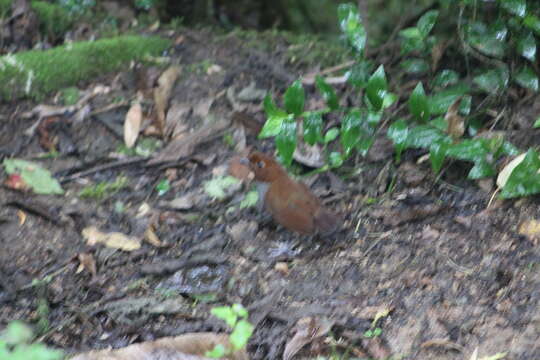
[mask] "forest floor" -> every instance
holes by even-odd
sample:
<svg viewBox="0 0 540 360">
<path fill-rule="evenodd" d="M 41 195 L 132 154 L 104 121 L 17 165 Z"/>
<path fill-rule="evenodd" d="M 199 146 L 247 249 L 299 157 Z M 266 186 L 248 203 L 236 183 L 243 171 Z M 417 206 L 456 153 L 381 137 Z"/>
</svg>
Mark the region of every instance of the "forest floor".
<svg viewBox="0 0 540 360">
<path fill-rule="evenodd" d="M 273 153 L 273 142 L 255 137 L 265 118 L 261 103 L 266 91 L 280 99 L 286 86 L 299 77 L 323 69 L 316 64 L 292 63 L 286 40 L 264 49 L 236 34 L 216 35 L 210 31 L 180 30 L 170 35 L 175 44 L 168 57 L 181 68 L 168 102 L 166 127 L 176 136 L 148 158 L 122 150 L 125 117 L 132 99 L 140 98 L 145 114 L 151 113 L 152 90 L 163 67 L 141 65 L 80 85 L 95 95 L 88 100 L 91 114 L 76 122 L 73 112 L 44 115 L 37 129 L 29 132 L 39 117 L 24 115 L 41 104 L 28 100 L 0 105 L 0 158 L 21 158 L 38 162 L 58 177 L 66 193 L 61 196 L 39 195 L 0 188 L 0 325 L 19 319 L 42 326 L 41 341 L 70 353 L 125 345 L 188 333 L 228 331 L 226 325 L 209 314 L 212 306 L 243 303 L 255 328 L 247 349 L 251 359 L 282 359 L 287 343 L 289 353 L 304 358 L 345 354 L 344 358 L 465 360 L 505 354 L 507 360 L 540 359 L 540 248 L 537 240 L 520 234 L 520 226 L 540 217 L 538 197 L 513 201 L 491 200 L 493 183 L 465 181 L 469 165 L 457 162 L 447 164 L 438 178 L 432 174 L 428 161 L 418 162 L 423 153 L 408 150 L 396 164 L 392 145 L 381 131 L 367 158 L 353 157 L 338 170 L 303 179 L 323 201 L 345 219 L 344 230 L 329 239 L 303 238 L 278 226 L 254 208 L 239 207 L 249 185 L 226 189 L 226 196 L 219 200 L 207 195 L 208 182 L 226 173 L 230 160 L 250 147 Z M 122 250 L 92 242 L 92 227 L 103 233 L 118 232 L 138 245 Z M 81 197 L 80 190 L 102 181 L 118 185 L 102 191 L 100 199 Z M 312 85 L 306 85 L 307 108 L 319 107 L 322 101 Z M 58 156 L 40 157 L 51 138 L 55 140 Z M 343 102 L 355 95 L 343 85 L 336 85 Z M 520 111 L 538 111 L 540 100 L 531 99 Z M 168 192 L 155 190 L 166 179 L 170 182 Z M 143 121 L 143 131 L 150 140 L 152 127 Z M 43 104 L 54 105 L 58 98 L 49 98 Z M 399 108 L 402 99 L 389 112 Z"/>
</svg>

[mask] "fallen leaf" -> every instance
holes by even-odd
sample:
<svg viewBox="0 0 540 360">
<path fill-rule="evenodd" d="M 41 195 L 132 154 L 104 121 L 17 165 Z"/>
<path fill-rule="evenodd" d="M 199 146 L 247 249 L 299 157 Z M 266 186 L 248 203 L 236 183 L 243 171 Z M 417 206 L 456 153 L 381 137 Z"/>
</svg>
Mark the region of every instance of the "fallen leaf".
<svg viewBox="0 0 540 360">
<path fill-rule="evenodd" d="M 11 158 L 13 159 L 4 159 L 3 163 L 5 170 L 8 174 L 15 174 L 20 175 L 20 179 L 14 176 L 11 180 L 13 186 L 20 186 L 25 187 L 17 180 L 21 180 L 37 194 L 63 194 L 64 192 L 58 181 L 54 178 L 52 176 L 48 170 L 35 163 L 26 160 Z"/>
<path fill-rule="evenodd" d="M 124 126 L 124 141 L 127 148 L 132 148 L 137 140 L 140 131 L 143 115 L 142 108 L 141 104 L 137 101 L 132 105 L 126 115 Z"/>
<path fill-rule="evenodd" d="M 79 253 L 78 255 L 78 259 L 80 264 L 76 271 L 77 274 L 84 270 L 88 271 L 94 278 L 97 274 L 97 269 L 95 260 L 92 254 L 88 253 Z"/>
<path fill-rule="evenodd" d="M 296 332 L 292 339 L 287 342 L 283 355 L 283 360 L 289 360 L 301 350 L 304 346 L 325 335 L 329 332 L 334 324 L 334 321 L 324 318 L 306 317 L 299 320 L 295 327 Z"/>
<path fill-rule="evenodd" d="M 540 239 L 540 221 L 535 219 L 531 219 L 523 222 L 519 225 L 518 229 L 518 233 L 521 235 L 525 236 L 534 243 L 537 244 Z"/>
<path fill-rule="evenodd" d="M 159 238 L 155 232 L 153 228 L 153 226 L 148 226 L 144 234 L 144 240 L 145 240 L 150 244 L 156 247 L 163 247 L 164 245 Z"/>
<path fill-rule="evenodd" d="M 496 185 L 497 183 L 498 188 L 502 189 L 505 185 L 508 179 L 512 173 L 515 168 L 523 161 L 527 153 L 524 153 L 519 155 L 507 164 L 500 172 L 497 178 Z"/>
<path fill-rule="evenodd" d="M 228 340 L 229 336 L 225 334 L 205 333 L 189 333 L 180 336 L 163 338 L 158 340 L 134 344 L 120 349 L 95 350 L 75 356 L 70 360 L 209 360 L 209 357 L 204 356 L 206 352 L 212 350 L 215 346 L 220 344 L 227 348 L 230 346 Z M 228 356 L 225 359 L 234 360 L 248 360 L 248 356 L 245 350 L 240 350 Z"/>
<path fill-rule="evenodd" d="M 125 251 L 131 251 L 139 249 L 141 245 L 139 240 L 137 238 L 128 236 L 119 232 L 113 232 L 107 233 L 101 232 L 98 228 L 94 226 L 90 226 L 82 230 L 83 237 L 87 240 L 87 244 L 91 246 L 101 243 L 108 247 Z"/>
<path fill-rule="evenodd" d="M 464 118 L 458 114 L 460 104 L 462 98 L 458 97 L 452 104 L 448 109 L 445 115 L 445 119 L 447 123 L 447 132 L 452 138 L 455 141 L 459 140 L 464 134 L 465 130 Z"/>
<path fill-rule="evenodd" d="M 157 127 L 161 130 L 162 134 L 166 126 L 165 119 L 166 121 L 166 114 L 170 97 L 174 84 L 179 76 L 181 72 L 181 68 L 178 66 L 171 66 L 159 77 L 158 82 L 158 86 L 154 90 L 154 99 L 156 107 L 157 115 Z"/>
<path fill-rule="evenodd" d="M 302 142 L 299 142 L 293 154 L 293 158 L 298 162 L 307 166 L 314 168 L 319 168 L 324 166 L 325 162 L 322 150 L 320 146 L 316 144 L 312 146 Z"/>
</svg>

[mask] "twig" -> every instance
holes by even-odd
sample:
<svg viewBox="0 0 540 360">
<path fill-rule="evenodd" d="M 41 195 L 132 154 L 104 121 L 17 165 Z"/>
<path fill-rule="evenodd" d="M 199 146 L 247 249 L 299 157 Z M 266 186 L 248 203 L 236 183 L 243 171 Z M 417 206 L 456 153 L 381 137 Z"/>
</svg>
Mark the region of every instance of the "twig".
<svg viewBox="0 0 540 360">
<path fill-rule="evenodd" d="M 121 167 L 134 165 L 149 160 L 146 158 L 142 158 L 138 157 L 136 158 L 132 158 L 115 161 L 105 164 L 96 166 L 90 169 L 78 172 L 68 176 L 64 177 L 59 180 L 62 184 L 78 179 L 82 177 L 88 176 L 102 171 L 109 170 Z"/>
</svg>

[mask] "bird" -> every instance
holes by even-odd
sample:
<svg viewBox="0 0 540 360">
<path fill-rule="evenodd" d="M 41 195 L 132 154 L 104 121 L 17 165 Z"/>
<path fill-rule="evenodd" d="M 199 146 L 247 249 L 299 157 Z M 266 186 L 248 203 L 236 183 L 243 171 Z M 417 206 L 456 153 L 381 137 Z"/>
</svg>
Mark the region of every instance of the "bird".
<svg viewBox="0 0 540 360">
<path fill-rule="evenodd" d="M 244 159 L 243 163 L 247 164 L 254 174 L 254 179 L 259 185 L 259 194 L 264 202 L 264 206 L 271 215 L 275 221 L 287 229 L 303 235 L 318 235 L 327 236 L 336 232 L 340 226 L 341 220 L 338 215 L 326 208 L 304 183 L 291 179 L 286 171 L 274 158 L 259 151 L 253 151 L 248 157 Z"/>
</svg>

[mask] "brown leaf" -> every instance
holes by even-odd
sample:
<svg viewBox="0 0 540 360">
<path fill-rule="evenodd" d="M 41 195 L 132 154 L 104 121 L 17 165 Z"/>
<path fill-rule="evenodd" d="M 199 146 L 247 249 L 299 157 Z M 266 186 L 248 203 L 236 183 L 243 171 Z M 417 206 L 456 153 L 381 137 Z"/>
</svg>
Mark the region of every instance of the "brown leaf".
<svg viewBox="0 0 540 360">
<path fill-rule="evenodd" d="M 119 232 L 113 232 L 107 233 L 101 232 L 98 228 L 94 226 L 90 226 L 82 230 L 82 235 L 87 241 L 88 245 L 92 246 L 98 243 L 102 243 L 106 246 L 110 248 L 119 249 L 125 251 L 131 251 L 139 249 L 141 245 L 139 240 L 136 238 L 128 236 Z"/>
<path fill-rule="evenodd" d="M 97 271 L 95 259 L 91 253 L 79 253 L 77 257 L 79 261 L 80 265 L 76 271 L 76 273 L 80 273 L 84 270 L 88 271 L 94 278 L 97 274 Z"/>
<path fill-rule="evenodd" d="M 535 244 L 537 244 L 540 239 L 540 221 L 536 219 L 531 219 L 523 222 L 519 225 L 518 229 L 518 233 L 525 236 Z"/>
<path fill-rule="evenodd" d="M 124 124 L 124 141 L 127 148 L 132 148 L 137 140 L 140 131 L 143 115 L 142 108 L 139 102 L 135 102 L 131 107 L 127 113 Z"/>
<path fill-rule="evenodd" d="M 75 356 L 70 360 L 211 360 L 203 355 L 207 352 L 211 350 L 218 344 L 229 348 L 228 335 L 211 333 L 189 333 L 180 336 L 163 338 L 155 341 L 150 341 L 131 345 L 124 348 L 112 350 L 100 350 L 92 351 Z M 224 358 L 231 360 L 248 360 L 247 353 L 243 350 L 240 350 Z"/>
<path fill-rule="evenodd" d="M 461 101 L 461 97 L 458 97 L 452 104 L 448 109 L 446 114 L 445 119 L 447 123 L 447 133 L 455 140 L 459 139 L 464 135 L 465 129 L 464 118 L 458 114 L 459 108 Z"/>
<path fill-rule="evenodd" d="M 144 240 L 150 244 L 156 247 L 161 247 L 165 246 L 161 241 L 155 232 L 153 226 L 148 226 L 144 234 Z"/>
<path fill-rule="evenodd" d="M 441 58 L 442 58 L 450 42 L 442 40 L 444 41 L 440 41 L 434 46 L 433 47 L 431 53 L 432 62 L 431 66 L 432 72 L 436 72 L 439 63 Z"/>
<path fill-rule="evenodd" d="M 171 66 L 159 77 L 158 82 L 158 86 L 154 90 L 154 98 L 157 114 L 157 128 L 161 130 L 162 134 L 165 128 L 166 124 L 165 122 L 169 99 L 174 85 L 181 72 L 181 68 L 178 66 Z"/>
<path fill-rule="evenodd" d="M 327 334 L 331 329 L 334 324 L 334 321 L 324 318 L 305 317 L 299 320 L 296 326 L 296 332 L 292 339 L 286 344 L 283 356 L 283 360 L 289 360 L 296 354 L 306 345 L 319 338 Z"/>
</svg>

